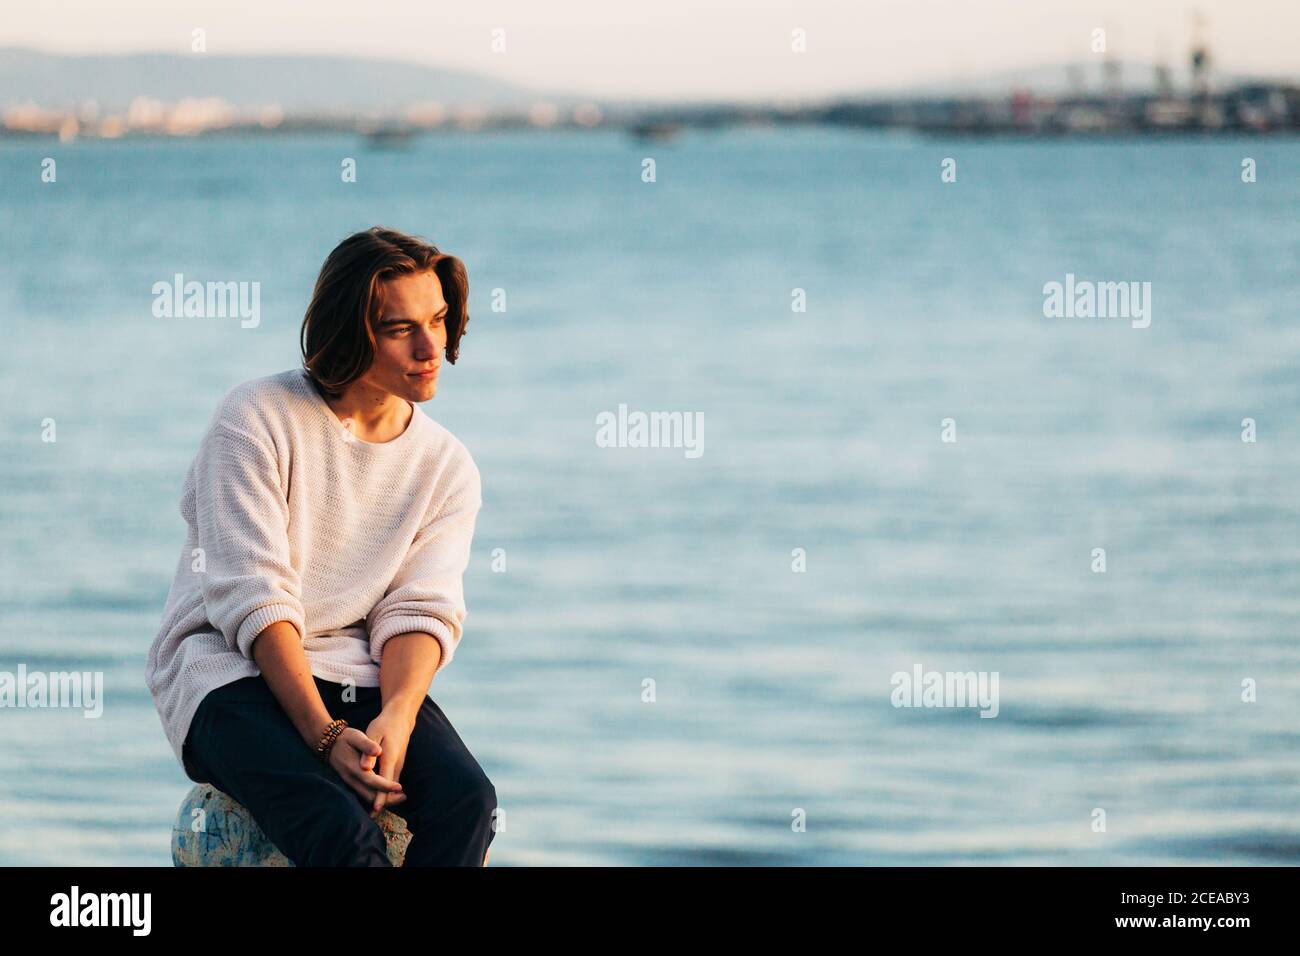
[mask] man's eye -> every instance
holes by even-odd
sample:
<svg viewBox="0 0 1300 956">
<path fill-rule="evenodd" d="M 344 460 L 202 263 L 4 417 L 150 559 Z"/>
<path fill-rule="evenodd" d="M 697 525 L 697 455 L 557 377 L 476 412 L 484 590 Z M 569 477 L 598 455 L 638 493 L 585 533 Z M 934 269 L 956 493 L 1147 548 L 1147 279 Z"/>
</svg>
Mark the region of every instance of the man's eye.
<svg viewBox="0 0 1300 956">
<path fill-rule="evenodd" d="M 410 327 L 404 327 L 393 330 L 393 334 L 397 335 L 401 335 L 406 333 L 410 331 Z"/>
</svg>

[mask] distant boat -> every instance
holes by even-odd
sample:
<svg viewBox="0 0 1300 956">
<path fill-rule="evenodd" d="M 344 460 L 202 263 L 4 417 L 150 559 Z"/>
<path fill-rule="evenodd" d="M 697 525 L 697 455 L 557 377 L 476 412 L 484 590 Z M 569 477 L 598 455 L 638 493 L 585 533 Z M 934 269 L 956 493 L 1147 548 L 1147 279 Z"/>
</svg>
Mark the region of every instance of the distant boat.
<svg viewBox="0 0 1300 956">
<path fill-rule="evenodd" d="M 634 124 L 628 128 L 628 133 L 637 139 L 665 141 L 675 138 L 681 128 L 681 123 L 648 121 Z"/>
<path fill-rule="evenodd" d="M 367 147 L 378 149 L 402 149 L 409 148 L 414 138 L 414 133 L 411 129 L 402 127 L 384 127 L 378 129 L 366 131 L 363 133 Z"/>
</svg>

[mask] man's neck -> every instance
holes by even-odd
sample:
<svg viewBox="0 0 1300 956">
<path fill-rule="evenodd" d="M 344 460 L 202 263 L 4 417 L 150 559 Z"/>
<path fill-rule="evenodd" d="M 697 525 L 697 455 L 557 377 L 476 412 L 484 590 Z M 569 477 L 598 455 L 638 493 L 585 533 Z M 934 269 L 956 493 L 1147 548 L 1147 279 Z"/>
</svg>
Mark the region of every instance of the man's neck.
<svg viewBox="0 0 1300 956">
<path fill-rule="evenodd" d="M 351 421 L 354 434 L 363 440 L 375 442 L 386 442 L 403 434 L 414 414 L 414 405 L 394 394 L 353 382 L 339 399 L 327 399 L 327 403 L 341 421 L 345 422 Z"/>
</svg>

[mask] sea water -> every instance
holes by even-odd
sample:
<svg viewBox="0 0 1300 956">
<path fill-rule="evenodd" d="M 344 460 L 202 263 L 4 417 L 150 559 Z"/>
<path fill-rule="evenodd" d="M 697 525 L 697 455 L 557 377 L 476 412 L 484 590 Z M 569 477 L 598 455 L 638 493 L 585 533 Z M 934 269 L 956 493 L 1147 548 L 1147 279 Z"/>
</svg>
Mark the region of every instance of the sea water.
<svg viewBox="0 0 1300 956">
<path fill-rule="evenodd" d="M 421 139 L 410 151 L 370 152 L 352 136 L 0 142 L 0 442 L 0 670 L 102 672 L 103 715 L 58 708 L 0 709 L 0 864 L 169 864 L 170 825 L 188 785 L 167 746 L 143 674 L 185 529 L 177 507 L 181 481 L 216 402 L 234 383 L 297 365 L 300 322 L 323 256 L 348 233 L 377 223 L 425 235 L 468 265 L 472 322 L 427 411 L 467 443 L 482 473 L 484 501 L 465 584 L 469 615 L 457 658 L 430 689 L 495 784 L 503 813 L 492 864 L 1256 864 L 1300 862 L 1300 231 L 1300 143 L 1293 139 L 946 140 L 793 127 L 686 133 L 674 142 L 639 143 L 613 132 L 452 134 Z M 1150 282 L 1151 322 L 1045 315 L 1045 287 L 1069 275 L 1088 283 Z M 261 320 L 154 314 L 154 286 L 178 275 L 202 283 L 258 283 Z M 704 453 L 597 440 L 600 419 L 624 407 L 707 419 Z M 996 674 L 997 708 L 894 705 L 895 674 Z M 1257 182 L 1241 182 L 1244 157 L 1257 161 Z M 41 182 L 44 158 L 57 160 L 57 181 Z"/>
</svg>

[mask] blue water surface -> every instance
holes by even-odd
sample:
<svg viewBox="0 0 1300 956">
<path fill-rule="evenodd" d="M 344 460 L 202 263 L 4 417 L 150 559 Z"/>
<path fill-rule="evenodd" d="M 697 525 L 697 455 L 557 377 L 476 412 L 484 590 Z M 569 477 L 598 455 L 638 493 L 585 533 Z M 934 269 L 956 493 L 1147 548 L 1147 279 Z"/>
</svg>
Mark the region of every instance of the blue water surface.
<svg viewBox="0 0 1300 956">
<path fill-rule="evenodd" d="M 430 689 L 495 783 L 506 823 L 493 842 L 492 864 L 1267 864 L 1300 862 L 1300 229 L 1300 142 L 1293 139 L 945 140 L 800 128 L 692 132 L 671 143 L 639 143 L 610 132 L 455 134 L 426 138 L 409 151 L 373 152 L 350 136 L 0 143 L 0 444 L 0 669 L 103 671 L 106 701 L 99 720 L 72 710 L 0 709 L 0 864 L 168 864 L 171 821 L 188 786 L 165 740 L 142 674 L 185 532 L 177 506 L 181 481 L 217 399 L 235 383 L 297 365 L 301 317 L 324 254 L 347 233 L 379 223 L 426 235 L 469 266 L 472 318 L 461 356 L 424 409 L 467 443 L 482 473 L 484 502 L 465 585 L 470 614 L 456 659 Z M 261 283 L 260 321 L 154 317 L 152 286 L 175 276 Z M 1044 317 L 1044 284 L 1077 279 L 1151 282 L 1150 321 Z M 704 451 L 598 447 L 595 417 L 619 407 L 702 414 Z M 891 674 L 924 670 L 997 672 L 1000 712 L 891 706 Z M 41 182 L 42 158 L 57 160 L 57 183 Z M 943 158 L 957 159 L 957 182 L 940 182 Z M 1258 182 L 1241 182 L 1242 158 L 1256 159 Z M 339 175 L 346 157 L 358 160 L 355 184 Z"/>
</svg>

